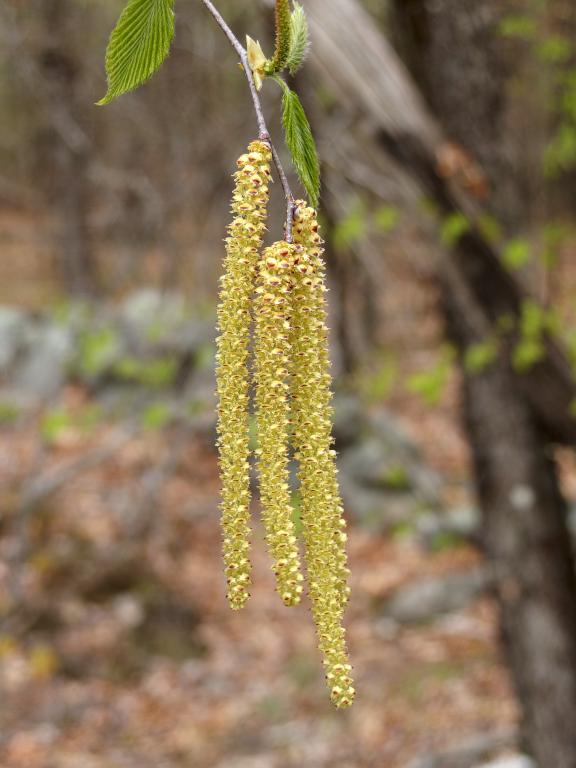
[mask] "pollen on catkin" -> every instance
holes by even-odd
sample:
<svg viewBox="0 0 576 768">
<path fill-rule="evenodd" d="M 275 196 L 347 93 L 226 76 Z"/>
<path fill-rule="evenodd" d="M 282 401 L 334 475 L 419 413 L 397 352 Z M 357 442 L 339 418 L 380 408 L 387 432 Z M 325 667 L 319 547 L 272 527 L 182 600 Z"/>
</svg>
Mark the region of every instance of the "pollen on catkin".
<svg viewBox="0 0 576 768">
<path fill-rule="evenodd" d="M 325 293 L 325 270 L 316 212 L 300 200 L 294 225 L 295 259 L 292 298 L 292 330 L 290 335 L 293 444 L 299 464 L 300 508 L 306 551 L 307 570 L 313 614 L 332 702 L 339 707 L 350 706 L 354 693 L 342 619 L 348 596 L 345 522 L 340 498 L 331 430 L 332 416 Z"/>
<path fill-rule="evenodd" d="M 289 433 L 289 387 L 288 380 L 291 355 L 290 344 L 291 318 L 291 294 L 294 275 L 294 246 L 279 241 L 265 251 L 259 264 L 254 312 L 255 318 L 255 394 L 259 448 L 257 452 L 262 510 L 267 544 L 272 558 L 278 591 L 284 603 L 289 606 L 298 604 L 301 599 L 303 578 L 300 570 L 299 553 L 292 509 L 288 467 Z"/>
<path fill-rule="evenodd" d="M 226 243 L 225 270 L 221 282 L 218 316 L 219 335 L 217 345 L 218 442 L 222 488 L 221 521 L 223 536 L 223 554 L 228 587 L 228 599 L 232 609 L 241 609 L 248 599 L 251 579 L 251 565 L 249 557 L 250 514 L 249 425 L 249 375 L 247 366 L 252 318 L 251 305 L 255 284 L 256 268 L 266 226 L 271 154 L 268 144 L 255 140 L 249 145 L 247 153 L 239 157 L 232 203 L 233 220 L 229 227 Z"/>
</svg>

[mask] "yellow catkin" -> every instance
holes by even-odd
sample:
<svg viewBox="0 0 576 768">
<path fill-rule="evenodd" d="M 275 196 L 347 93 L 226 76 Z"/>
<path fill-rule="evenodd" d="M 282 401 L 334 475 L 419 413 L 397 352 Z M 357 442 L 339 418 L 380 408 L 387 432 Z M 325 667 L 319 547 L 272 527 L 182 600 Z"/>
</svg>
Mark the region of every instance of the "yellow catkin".
<svg viewBox="0 0 576 768">
<path fill-rule="evenodd" d="M 267 543 L 272 557 L 278 592 L 286 605 L 291 606 L 300 602 L 303 589 L 289 483 L 288 460 L 289 426 L 289 388 L 288 381 L 290 358 L 290 313 L 294 263 L 294 246 L 279 241 L 265 251 L 260 263 L 255 303 L 255 360 L 256 406 L 259 446 L 258 457 L 262 510 Z"/>
<path fill-rule="evenodd" d="M 348 596 L 345 522 L 339 493 L 331 430 L 332 414 L 325 295 L 325 270 L 316 212 L 299 201 L 294 229 L 294 239 L 296 247 L 294 284 L 292 294 L 293 314 L 291 340 L 292 355 L 291 374 L 293 442 L 299 464 L 300 506 L 306 552 L 307 568 L 312 608 L 332 701 L 338 707 L 348 707 L 355 698 L 342 619 Z"/>
<path fill-rule="evenodd" d="M 225 273 L 221 279 L 220 300 L 218 308 L 218 325 L 220 333 L 217 343 L 217 393 L 219 398 L 218 419 L 218 441 L 222 487 L 221 521 L 223 534 L 223 554 L 228 587 L 228 599 L 232 609 L 241 609 L 248 599 L 251 579 L 251 565 L 249 557 L 250 512 L 249 433 L 249 377 L 247 365 L 249 350 L 251 322 L 251 304 L 255 283 L 256 268 L 265 231 L 269 190 L 271 153 L 267 143 L 255 141 L 249 145 L 247 153 L 239 157 L 232 203 L 233 218 L 226 240 Z"/>
</svg>

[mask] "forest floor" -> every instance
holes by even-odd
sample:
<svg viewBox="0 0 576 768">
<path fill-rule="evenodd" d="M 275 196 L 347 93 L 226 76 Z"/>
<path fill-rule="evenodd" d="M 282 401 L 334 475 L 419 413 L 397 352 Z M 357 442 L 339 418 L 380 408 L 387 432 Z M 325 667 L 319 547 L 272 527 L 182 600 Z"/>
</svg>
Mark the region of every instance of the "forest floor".
<svg viewBox="0 0 576 768">
<path fill-rule="evenodd" d="M 227 608 L 220 554 L 217 465 L 213 444 L 171 429 L 127 431 L 118 425 L 98 424 L 89 429 L 62 428 L 47 453 L 40 445 L 40 413 L 19 426 L 0 429 L 0 614 L 0 768 L 357 768 L 412 768 L 416 759 L 481 740 L 513 746 L 517 709 L 499 652 L 495 606 L 487 596 L 421 624 L 391 622 L 383 606 L 404 585 L 442 575 L 466 573 L 481 561 L 477 550 L 461 542 L 431 551 L 406 530 L 384 535 L 351 526 L 349 544 L 352 597 L 346 620 L 358 698 L 350 711 L 336 712 L 329 703 L 307 604 L 286 610 L 276 596 L 259 525 L 255 525 L 253 598 L 240 614 Z M 446 484 L 443 493 L 447 505 L 471 504 L 466 446 L 458 424 L 458 380 L 452 374 L 433 409 L 397 385 L 381 395 Z M 414 294 L 394 291 L 388 313 L 400 331 L 386 339 L 400 360 L 396 381 L 434 366 L 438 359 L 438 319 L 430 308 L 435 298 L 426 284 Z M 20 240 L 0 221 L 9 271 L 0 303 L 20 297 L 19 303 L 36 310 L 59 297 L 52 264 L 47 269 L 41 242 L 31 257 L 35 228 L 11 219 L 13 231 L 28 232 L 29 242 Z M 67 407 L 89 415 L 92 404 L 86 393 L 70 387 L 63 396 Z M 566 491 L 576 496 L 576 472 L 571 456 L 562 456 Z M 58 487 L 34 499 L 33 494 L 69 465 L 73 469 Z M 569 278 L 557 281 L 563 291 L 576 284 L 573 267 Z"/>
<path fill-rule="evenodd" d="M 312 768 L 406 768 L 413 758 L 514 727 L 515 707 L 497 649 L 495 611 L 489 599 L 480 599 L 464 609 L 421 625 L 399 626 L 385 617 L 381 606 L 403 583 L 468 570 L 479 560 L 477 552 L 465 545 L 427 553 L 412 536 L 380 536 L 351 527 L 350 550 L 353 597 L 346 619 L 358 693 L 351 711 L 336 712 L 329 703 L 307 606 L 286 610 L 277 599 L 259 527 L 255 533 L 255 584 L 251 602 L 238 614 L 226 605 L 219 550 L 217 465 L 212 448 L 201 440 L 190 441 L 160 488 L 150 486 L 150 471 L 164 463 L 171 441 L 154 432 L 128 437 L 110 455 L 37 507 L 27 527 L 23 553 L 21 524 L 8 519 L 2 541 L 1 597 L 6 615 L 0 641 L 0 686 L 5 704 L 0 715 L 0 767 L 5 768 L 289 768 L 303 764 Z M 14 488 L 35 469 L 37 443 L 34 426 L 0 438 L 0 472 L 4 488 Z M 94 455 L 110 442 L 110 427 L 102 426 L 87 434 L 63 429 L 47 460 L 45 470 L 74 458 L 79 452 Z"/>
</svg>

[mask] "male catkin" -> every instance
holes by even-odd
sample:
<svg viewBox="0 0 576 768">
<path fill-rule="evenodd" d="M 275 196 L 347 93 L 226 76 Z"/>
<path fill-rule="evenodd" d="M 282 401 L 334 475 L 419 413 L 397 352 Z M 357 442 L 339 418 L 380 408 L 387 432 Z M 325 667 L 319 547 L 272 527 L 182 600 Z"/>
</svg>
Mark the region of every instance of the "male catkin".
<svg viewBox="0 0 576 768">
<path fill-rule="evenodd" d="M 351 705 L 354 696 L 342 622 L 343 611 L 348 599 L 345 520 L 339 494 L 331 431 L 332 415 L 325 298 L 325 271 L 322 255 L 322 244 L 315 210 L 298 201 L 294 233 L 296 248 L 294 285 L 292 293 L 293 319 L 290 339 L 292 352 L 291 375 L 293 442 L 296 457 L 299 461 L 300 507 L 306 551 L 307 569 L 312 609 L 332 700 L 339 707 Z"/>
<path fill-rule="evenodd" d="M 291 606 L 300 602 L 303 589 L 289 483 L 288 460 L 289 434 L 289 390 L 288 379 L 291 354 L 290 343 L 291 321 L 291 297 L 294 275 L 294 246 L 279 241 L 265 251 L 260 263 L 255 303 L 255 361 L 256 405 L 259 447 L 257 451 L 262 509 L 268 547 L 272 557 L 278 592 L 286 605 Z"/>
<path fill-rule="evenodd" d="M 252 317 L 251 304 L 255 283 L 256 267 L 266 227 L 271 155 L 269 146 L 261 141 L 253 141 L 248 148 L 248 152 L 239 158 L 232 204 L 233 218 L 226 240 L 225 272 L 221 280 L 220 300 L 218 308 L 218 323 L 220 334 L 217 343 L 217 390 L 219 398 L 218 439 L 222 485 L 221 521 L 223 533 L 223 553 L 228 586 L 228 598 L 232 609 L 242 608 L 249 596 L 251 569 L 249 550 L 250 479 L 249 473 L 249 377 L 247 365 Z"/>
</svg>

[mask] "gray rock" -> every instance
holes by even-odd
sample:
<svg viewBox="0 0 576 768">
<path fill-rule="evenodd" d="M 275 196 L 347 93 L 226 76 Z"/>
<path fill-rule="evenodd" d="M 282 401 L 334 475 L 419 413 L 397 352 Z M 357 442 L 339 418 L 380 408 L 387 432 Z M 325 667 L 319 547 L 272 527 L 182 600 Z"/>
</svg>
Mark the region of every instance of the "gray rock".
<svg viewBox="0 0 576 768">
<path fill-rule="evenodd" d="M 151 333 L 155 330 L 161 331 L 165 326 L 172 327 L 182 322 L 186 316 L 186 311 L 183 296 L 165 294 L 153 289 L 144 289 L 135 292 L 126 298 L 120 308 L 119 312 L 126 324 L 143 333 Z"/>
<path fill-rule="evenodd" d="M 418 500 L 412 495 L 405 493 L 388 493 L 379 488 L 367 487 L 356 482 L 341 472 L 340 477 L 340 485 L 345 511 L 352 521 L 367 530 L 377 533 L 386 533 L 401 524 L 413 521 L 417 515 L 419 510 Z"/>
<path fill-rule="evenodd" d="M 371 488 L 389 491 L 404 491 L 413 490 L 410 468 L 403 463 L 403 457 L 382 441 L 375 437 L 371 437 L 342 453 L 340 459 L 340 470 L 359 483 Z"/>
<path fill-rule="evenodd" d="M 480 532 L 480 513 L 477 507 L 470 506 L 465 506 L 442 511 L 428 512 L 419 516 L 416 522 L 416 528 L 423 545 L 428 549 L 433 550 L 442 546 L 445 541 L 450 539 L 477 542 Z"/>
<path fill-rule="evenodd" d="M 213 320 L 204 320 L 193 317 L 184 297 L 177 294 L 166 294 L 150 289 L 135 292 L 128 297 L 119 310 L 119 323 L 131 346 L 146 349 L 158 347 L 180 353 L 194 353 L 200 348 L 213 342 L 214 338 Z"/>
<path fill-rule="evenodd" d="M 498 759 L 494 761 L 477 766 L 477 768 L 536 768 L 536 764 L 528 757 L 520 755 L 515 755 Z"/>
<path fill-rule="evenodd" d="M 15 361 L 20 347 L 24 342 L 30 321 L 25 312 L 13 307 L 0 307 L 0 375 L 6 374 L 11 364 Z"/>
<path fill-rule="evenodd" d="M 380 408 L 370 412 L 369 420 L 370 428 L 372 433 L 386 448 L 391 453 L 398 455 L 402 455 L 405 460 L 416 462 L 420 461 L 420 454 L 414 443 L 407 435 L 405 431 L 394 417 L 390 413 L 386 408 Z"/>
<path fill-rule="evenodd" d="M 333 431 L 337 450 L 341 451 L 360 440 L 365 429 L 367 420 L 365 412 L 358 397 L 350 394 L 338 393 L 334 398 L 333 404 L 334 408 Z"/>
<path fill-rule="evenodd" d="M 113 321 L 129 357 L 150 362 L 157 358 L 170 359 L 177 364 L 177 381 L 180 386 L 185 386 L 190 376 L 204 373 L 206 380 L 210 379 L 210 386 L 214 387 L 214 340 L 215 334 L 213 318 L 201 318 L 193 316 L 184 297 L 177 294 L 165 294 L 152 290 L 138 291 L 128 298 L 119 310 Z"/>
<path fill-rule="evenodd" d="M 20 353 L 21 361 L 10 376 L 13 386 L 25 396 L 42 399 L 54 397 L 63 386 L 66 380 L 68 366 L 71 359 L 74 347 L 74 341 L 71 333 L 67 328 L 51 325 L 43 325 L 37 323 L 28 329 L 22 352 Z"/>
<path fill-rule="evenodd" d="M 427 622 L 445 614 L 463 609 L 473 600 L 481 595 L 487 590 L 490 581 L 487 570 L 481 566 L 471 570 L 436 578 L 419 581 L 400 588 L 382 607 L 382 614 L 400 623 L 406 624 Z"/>
<path fill-rule="evenodd" d="M 440 482 L 436 475 L 414 459 L 414 453 L 390 442 L 372 435 L 343 451 L 339 459 L 340 478 L 345 505 L 350 516 L 369 529 L 376 531 L 386 531 L 392 526 L 402 522 L 413 522 L 416 516 L 427 510 L 436 510 L 440 507 L 439 496 Z"/>
<path fill-rule="evenodd" d="M 516 732 L 512 730 L 497 731 L 475 734 L 463 742 L 443 752 L 432 754 L 428 754 L 411 762 L 407 768 L 470 768 L 478 765 L 478 761 L 487 759 L 496 753 L 515 744 L 517 736 Z M 527 768 L 534 768 L 530 764 Z"/>
</svg>

